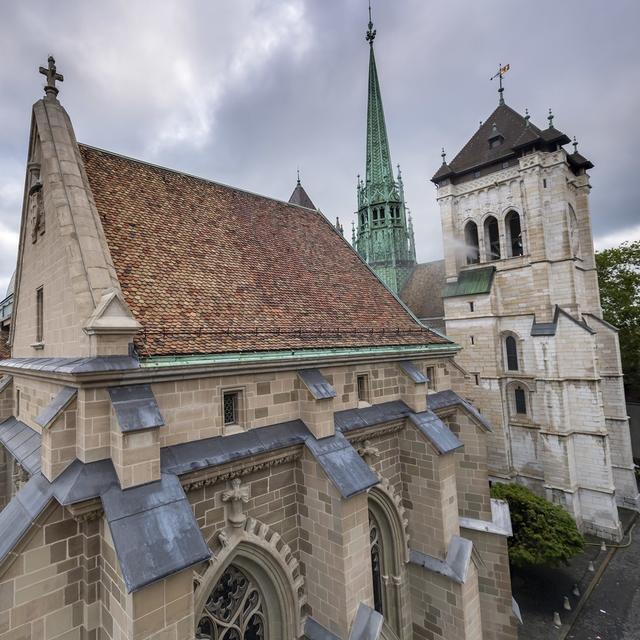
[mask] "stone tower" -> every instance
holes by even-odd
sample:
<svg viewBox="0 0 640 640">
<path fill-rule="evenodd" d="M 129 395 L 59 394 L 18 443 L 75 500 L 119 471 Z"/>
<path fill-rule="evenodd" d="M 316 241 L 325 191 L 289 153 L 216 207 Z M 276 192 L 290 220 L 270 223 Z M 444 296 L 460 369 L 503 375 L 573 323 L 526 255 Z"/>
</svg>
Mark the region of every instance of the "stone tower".
<svg viewBox="0 0 640 640">
<path fill-rule="evenodd" d="M 589 208 L 589 171 L 594 165 L 574 148 L 572 153 L 562 147 L 571 140 L 554 126 L 550 110 L 547 128 L 541 129 L 504 103 L 501 90 L 499 104 L 450 164 L 445 159 L 432 180 L 436 185 L 444 238 L 446 282 L 444 293 L 446 334 L 464 347 L 458 361 L 470 374 L 465 392 L 494 426 L 490 448 L 490 470 L 494 480 L 520 482 L 564 507 L 574 515 L 581 529 L 616 539 L 621 533 L 616 504 L 636 508 L 638 500 L 624 399 L 617 330 L 602 319 Z"/>
<path fill-rule="evenodd" d="M 366 170 L 364 183 L 358 176 L 357 194 L 358 202 L 357 235 L 354 230 L 353 243 L 358 252 L 388 287 L 395 293 L 399 293 L 416 264 L 413 228 L 405 206 L 402 180 L 399 166 L 396 180 L 393 173 L 380 88 L 376 66 L 373 44 L 376 34 L 370 17 L 366 38 L 370 47 L 368 91 L 366 158 Z"/>
</svg>

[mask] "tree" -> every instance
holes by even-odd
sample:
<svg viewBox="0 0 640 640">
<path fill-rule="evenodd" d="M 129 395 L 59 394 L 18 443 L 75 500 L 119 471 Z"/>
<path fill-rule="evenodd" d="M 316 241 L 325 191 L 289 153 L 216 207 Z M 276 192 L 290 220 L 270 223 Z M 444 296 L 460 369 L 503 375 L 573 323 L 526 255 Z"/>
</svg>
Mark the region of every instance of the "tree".
<svg viewBox="0 0 640 640">
<path fill-rule="evenodd" d="M 624 242 L 618 247 L 604 250 L 596 253 L 596 263 L 598 275 L 603 316 L 605 320 L 618 328 L 623 371 L 625 375 L 625 389 L 629 400 L 640 401 L 640 239 L 632 242 Z"/>
<path fill-rule="evenodd" d="M 491 490 L 492 497 L 506 500 L 510 507 L 513 535 L 508 541 L 510 562 L 513 566 L 522 567 L 538 565 L 553 566 L 568 565 L 570 558 L 582 551 L 584 547 L 584 540 L 571 516 L 560 507 L 536 495 L 524 486 L 512 484 L 494 484 Z"/>
</svg>

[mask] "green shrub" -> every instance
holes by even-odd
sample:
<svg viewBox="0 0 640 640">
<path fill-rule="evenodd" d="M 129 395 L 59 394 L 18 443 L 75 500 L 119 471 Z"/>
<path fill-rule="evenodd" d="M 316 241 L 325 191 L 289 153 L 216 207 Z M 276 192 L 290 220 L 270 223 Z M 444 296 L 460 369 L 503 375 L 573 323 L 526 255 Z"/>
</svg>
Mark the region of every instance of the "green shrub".
<svg viewBox="0 0 640 640">
<path fill-rule="evenodd" d="M 520 567 L 541 565 L 548 566 L 568 565 L 570 558 L 582 551 L 584 547 L 584 540 L 571 516 L 560 507 L 536 495 L 524 486 L 512 484 L 494 484 L 491 491 L 492 497 L 507 501 L 510 507 L 513 535 L 508 541 L 510 562 L 513 566 Z"/>
</svg>

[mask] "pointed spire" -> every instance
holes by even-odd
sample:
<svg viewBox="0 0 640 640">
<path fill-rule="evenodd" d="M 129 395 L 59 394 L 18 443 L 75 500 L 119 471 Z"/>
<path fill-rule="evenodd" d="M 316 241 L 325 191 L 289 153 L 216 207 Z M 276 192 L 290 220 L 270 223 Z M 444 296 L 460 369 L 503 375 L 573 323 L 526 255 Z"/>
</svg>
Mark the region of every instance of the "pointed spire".
<svg viewBox="0 0 640 640">
<path fill-rule="evenodd" d="M 554 116 L 550 107 L 549 110 L 549 114 L 547 117 L 549 124 L 549 128 L 553 128 L 553 122 Z"/>
</svg>

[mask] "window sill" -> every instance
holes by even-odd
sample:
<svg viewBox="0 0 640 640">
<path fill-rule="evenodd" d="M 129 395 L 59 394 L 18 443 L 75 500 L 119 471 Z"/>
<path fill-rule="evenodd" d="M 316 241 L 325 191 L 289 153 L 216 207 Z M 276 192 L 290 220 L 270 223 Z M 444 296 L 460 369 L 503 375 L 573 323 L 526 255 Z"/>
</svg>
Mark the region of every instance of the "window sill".
<svg viewBox="0 0 640 640">
<path fill-rule="evenodd" d="M 228 424 L 223 426 L 223 435 L 234 435 L 245 431 L 244 426 L 237 424 Z"/>
<path fill-rule="evenodd" d="M 43 342 L 35 342 L 37 343 L 33 343 L 30 345 L 33 349 L 37 350 L 41 350 L 44 349 L 45 345 L 45 343 Z"/>
</svg>

